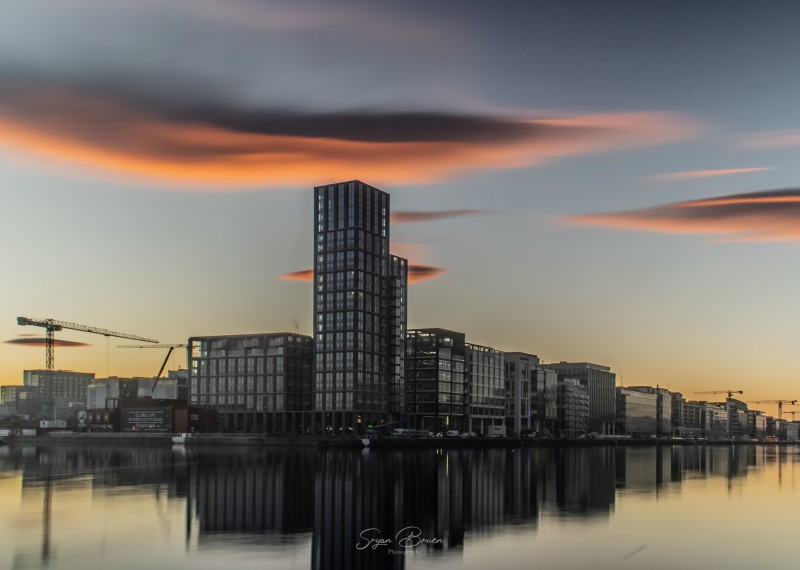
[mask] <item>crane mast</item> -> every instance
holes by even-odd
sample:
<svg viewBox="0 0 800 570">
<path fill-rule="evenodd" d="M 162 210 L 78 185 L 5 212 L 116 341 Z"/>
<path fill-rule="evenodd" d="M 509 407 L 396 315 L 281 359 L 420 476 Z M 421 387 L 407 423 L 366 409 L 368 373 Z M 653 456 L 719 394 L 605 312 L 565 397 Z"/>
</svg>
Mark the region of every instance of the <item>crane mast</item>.
<svg viewBox="0 0 800 570">
<path fill-rule="evenodd" d="M 156 386 L 166 366 L 169 359 L 175 348 L 183 348 L 187 346 L 186 344 L 154 344 L 150 345 L 118 345 L 118 348 L 167 348 L 169 349 L 165 358 L 156 376 L 156 381 L 153 385 L 152 391 L 154 392 Z"/>
<path fill-rule="evenodd" d="M 46 360 L 46 370 L 53 370 L 54 364 L 54 333 L 66 329 L 103 335 L 107 337 L 115 337 L 151 343 L 158 343 L 158 340 L 148 338 L 85 325 L 51 319 L 33 319 L 25 317 L 17 317 L 17 323 L 21 326 L 36 326 L 45 328 Z"/>
</svg>

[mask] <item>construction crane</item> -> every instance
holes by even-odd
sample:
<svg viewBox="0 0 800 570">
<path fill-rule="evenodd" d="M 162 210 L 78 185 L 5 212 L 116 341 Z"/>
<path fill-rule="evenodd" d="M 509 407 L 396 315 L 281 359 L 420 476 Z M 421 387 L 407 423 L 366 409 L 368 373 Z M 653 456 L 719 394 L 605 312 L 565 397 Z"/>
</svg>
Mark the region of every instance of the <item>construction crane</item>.
<svg viewBox="0 0 800 570">
<path fill-rule="evenodd" d="M 792 422 L 796 421 L 795 420 L 795 414 L 799 412 L 798 410 L 790 410 L 792 411 L 787 411 L 787 413 L 792 414 Z"/>
<path fill-rule="evenodd" d="M 695 394 L 719 394 L 726 393 L 728 396 L 728 398 L 732 398 L 734 394 L 743 394 L 743 390 L 735 390 L 728 389 L 724 390 L 710 391 L 699 392 L 695 392 Z"/>
<path fill-rule="evenodd" d="M 167 364 L 169 358 L 173 352 L 175 348 L 184 348 L 188 345 L 184 344 L 153 344 L 149 345 L 118 345 L 118 348 L 167 348 L 169 349 L 166 356 L 156 377 L 156 378 L 160 378 Z"/>
<path fill-rule="evenodd" d="M 782 419 L 782 412 L 784 403 L 792 405 L 796 405 L 798 401 L 796 400 L 762 400 L 758 401 L 752 401 L 747 403 L 761 404 L 765 403 L 772 404 L 777 404 L 779 412 L 779 419 Z"/>
<path fill-rule="evenodd" d="M 24 317 L 17 317 L 18 325 L 25 326 L 36 326 L 45 328 L 46 332 L 46 366 L 47 370 L 53 370 L 54 360 L 54 333 L 65 329 L 74 330 L 102 335 L 108 337 L 117 337 L 151 343 L 158 343 L 158 340 L 151 339 L 125 333 L 121 333 L 99 328 L 67 322 L 50 319 L 32 319 Z"/>
</svg>

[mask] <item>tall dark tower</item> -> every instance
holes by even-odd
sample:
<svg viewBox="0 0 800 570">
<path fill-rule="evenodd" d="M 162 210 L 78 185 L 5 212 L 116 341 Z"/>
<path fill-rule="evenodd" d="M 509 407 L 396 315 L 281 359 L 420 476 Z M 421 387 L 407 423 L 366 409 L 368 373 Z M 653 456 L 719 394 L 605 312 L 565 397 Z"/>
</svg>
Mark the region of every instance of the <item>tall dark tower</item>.
<svg viewBox="0 0 800 570">
<path fill-rule="evenodd" d="M 315 187 L 314 339 L 315 343 L 314 386 L 314 431 L 337 434 L 364 433 L 367 425 L 400 421 L 404 410 L 404 361 L 407 309 L 407 260 L 390 254 L 390 198 L 388 194 L 358 180 Z"/>
</svg>

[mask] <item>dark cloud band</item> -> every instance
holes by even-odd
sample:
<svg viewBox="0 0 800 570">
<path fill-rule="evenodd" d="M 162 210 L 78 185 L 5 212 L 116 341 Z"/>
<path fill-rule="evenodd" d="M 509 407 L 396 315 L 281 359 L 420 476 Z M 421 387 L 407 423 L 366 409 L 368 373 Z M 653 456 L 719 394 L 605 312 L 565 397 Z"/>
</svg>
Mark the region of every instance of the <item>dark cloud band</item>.
<svg viewBox="0 0 800 570">
<path fill-rule="evenodd" d="M 418 222 L 433 221 L 451 218 L 468 216 L 483 215 L 488 214 L 489 210 L 467 209 L 460 210 L 432 211 L 396 211 L 391 214 L 391 221 L 394 223 L 411 223 Z"/>
<path fill-rule="evenodd" d="M 5 343 L 26 346 L 46 346 L 46 339 L 43 337 L 26 337 L 24 338 L 17 338 L 4 341 Z M 57 339 L 53 339 L 54 346 L 63 348 L 72 347 L 83 347 L 92 346 L 91 344 L 80 342 Z"/>
</svg>

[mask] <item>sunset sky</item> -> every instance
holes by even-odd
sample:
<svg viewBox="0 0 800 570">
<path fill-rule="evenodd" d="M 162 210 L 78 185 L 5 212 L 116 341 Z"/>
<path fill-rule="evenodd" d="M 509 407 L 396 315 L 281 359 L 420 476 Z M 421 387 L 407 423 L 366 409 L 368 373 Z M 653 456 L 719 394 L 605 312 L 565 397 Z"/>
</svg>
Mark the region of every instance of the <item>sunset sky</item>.
<svg viewBox="0 0 800 570">
<path fill-rule="evenodd" d="M 744 399 L 800 398 L 796 365 L 800 279 L 800 75 L 797 71 L 799 4 L 792 2 L 344 2 L 35 0 L 7 4 L 0 20 L 0 232 L 3 275 L 0 333 L 0 342 L 0 384 L 21 384 L 23 369 L 44 367 L 44 348 L 29 341 L 42 330 L 16 326 L 16 317 L 53 318 L 174 342 L 201 335 L 311 330 L 311 289 L 302 272 L 312 267 L 312 186 L 357 178 L 391 193 L 393 250 L 417 265 L 409 295 L 409 328 L 435 326 L 465 331 L 470 342 L 540 355 L 545 361 L 578 360 L 610 365 L 622 384 L 659 384 L 696 399 L 695 390 L 744 389 Z M 165 353 L 116 349 L 126 341 L 64 330 L 56 338 L 92 345 L 57 347 L 56 368 L 125 376 L 155 374 Z"/>
</svg>

